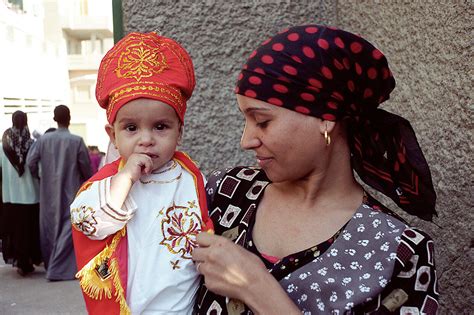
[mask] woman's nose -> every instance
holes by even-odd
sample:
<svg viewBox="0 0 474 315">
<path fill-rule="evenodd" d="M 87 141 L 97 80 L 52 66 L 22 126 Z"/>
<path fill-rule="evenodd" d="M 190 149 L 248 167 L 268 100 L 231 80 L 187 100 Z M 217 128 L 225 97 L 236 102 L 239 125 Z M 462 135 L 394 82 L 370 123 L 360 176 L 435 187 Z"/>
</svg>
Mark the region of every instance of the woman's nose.
<svg viewBox="0 0 474 315">
<path fill-rule="evenodd" d="M 246 124 L 243 131 L 240 144 L 242 149 L 247 150 L 251 150 L 257 148 L 261 143 L 252 127 L 250 127 Z"/>
</svg>

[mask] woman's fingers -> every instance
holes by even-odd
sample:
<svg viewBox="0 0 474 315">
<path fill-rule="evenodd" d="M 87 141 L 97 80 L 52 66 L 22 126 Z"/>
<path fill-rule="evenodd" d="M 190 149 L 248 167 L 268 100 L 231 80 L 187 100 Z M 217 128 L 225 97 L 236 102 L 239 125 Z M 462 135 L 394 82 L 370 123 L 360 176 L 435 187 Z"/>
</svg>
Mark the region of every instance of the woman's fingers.
<svg viewBox="0 0 474 315">
<path fill-rule="evenodd" d="M 266 269 L 261 261 L 257 257 L 226 238 L 222 236 L 213 235 L 206 233 L 200 233 L 197 238 L 199 245 L 193 250 L 192 257 L 196 264 L 197 271 L 203 275 L 207 288 L 212 291 L 219 294 L 239 299 L 243 296 L 244 292 L 251 284 L 251 279 L 257 277 L 261 272 L 267 273 Z"/>
<path fill-rule="evenodd" d="M 201 273 L 200 268 L 200 267 L 202 263 L 203 262 L 197 262 L 196 265 L 196 271 L 197 269 L 198 273 Z"/>
<path fill-rule="evenodd" d="M 202 248 L 197 247 L 193 249 L 192 254 L 192 260 L 196 262 L 200 262 L 205 261 L 205 257 L 207 250 L 208 249 Z"/>
<path fill-rule="evenodd" d="M 220 246 L 217 245 L 222 237 L 221 236 L 217 236 L 213 234 L 205 232 L 200 232 L 197 236 L 196 240 L 199 246 L 193 249 L 192 258 L 196 262 L 200 261 L 204 261 L 208 260 L 211 251 Z"/>
<path fill-rule="evenodd" d="M 196 240 L 200 247 L 209 247 L 210 245 L 218 243 L 222 238 L 226 239 L 224 237 L 216 235 L 214 235 L 214 231 L 212 230 L 208 231 L 210 232 L 202 232 L 198 234 Z"/>
</svg>

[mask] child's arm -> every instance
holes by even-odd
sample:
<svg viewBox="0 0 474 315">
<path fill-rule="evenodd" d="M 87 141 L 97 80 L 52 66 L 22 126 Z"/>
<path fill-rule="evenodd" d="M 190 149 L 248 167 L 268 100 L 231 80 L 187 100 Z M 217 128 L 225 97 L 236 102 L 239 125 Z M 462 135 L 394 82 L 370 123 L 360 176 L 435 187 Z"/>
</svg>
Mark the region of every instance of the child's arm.
<svg viewBox="0 0 474 315">
<path fill-rule="evenodd" d="M 82 187 L 71 205 L 71 221 L 74 227 L 91 239 L 96 240 L 101 240 L 123 228 L 128 221 L 132 218 L 137 208 L 135 201 L 129 194 L 131 188 L 134 182 L 139 179 L 142 174 L 151 172 L 152 168 L 152 160 L 148 156 L 141 154 L 132 154 L 127 161 L 124 167 L 113 176 L 96 181 L 87 183 Z"/>
<path fill-rule="evenodd" d="M 87 182 L 82 186 L 70 207 L 71 215 L 71 222 L 74 228 L 78 230 L 91 239 L 96 240 L 101 240 L 123 228 L 128 221 L 132 218 L 136 208 L 135 202 L 130 198 L 119 208 L 113 207 L 110 203 L 110 186 L 111 176 L 101 180 L 92 182 Z"/>
<path fill-rule="evenodd" d="M 127 222 L 132 218 L 137 208 L 136 204 L 131 196 L 124 201 L 121 207 L 116 207 L 111 204 L 110 190 L 112 177 L 108 177 L 101 180 L 85 183 L 70 206 L 71 220 L 73 227 L 81 232 L 89 238 L 95 240 L 101 240 L 115 233 L 124 227 Z"/>
<path fill-rule="evenodd" d="M 134 182 L 139 179 L 142 173 L 152 172 L 152 161 L 150 157 L 142 154 L 131 154 L 124 166 L 117 172 L 118 163 L 115 167 L 115 171 L 109 169 L 112 163 L 101 170 L 103 171 L 108 167 L 106 174 L 114 174 L 116 175 L 106 177 L 101 180 L 85 183 L 80 190 L 70 207 L 71 215 L 71 221 L 74 227 L 91 239 L 96 240 L 100 240 L 115 233 L 124 227 L 127 222 L 132 218 L 137 208 L 133 199 L 129 194 L 131 188 Z"/>
<path fill-rule="evenodd" d="M 110 196 L 111 198 L 110 202 L 113 207 L 121 208 L 123 204 L 126 199 L 131 188 L 134 183 L 143 175 L 151 173 L 153 169 L 153 163 L 152 159 L 148 156 L 144 154 L 133 153 L 129 157 L 125 165 L 116 175 L 112 177 L 110 191 Z"/>
</svg>

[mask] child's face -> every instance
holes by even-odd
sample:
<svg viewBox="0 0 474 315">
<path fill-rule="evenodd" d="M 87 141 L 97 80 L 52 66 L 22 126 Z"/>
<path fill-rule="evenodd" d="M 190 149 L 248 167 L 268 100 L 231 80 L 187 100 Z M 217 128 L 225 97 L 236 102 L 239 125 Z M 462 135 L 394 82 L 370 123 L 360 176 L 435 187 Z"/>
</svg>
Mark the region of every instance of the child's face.
<svg viewBox="0 0 474 315">
<path fill-rule="evenodd" d="M 153 161 L 153 170 L 159 169 L 172 158 L 179 140 L 181 139 L 181 125 L 178 117 L 174 109 L 170 106 L 160 101 L 143 98 L 133 100 L 121 107 L 112 126 L 106 124 L 106 130 L 112 142 L 114 143 L 125 162 L 132 153 L 140 153 L 149 155 Z"/>
</svg>

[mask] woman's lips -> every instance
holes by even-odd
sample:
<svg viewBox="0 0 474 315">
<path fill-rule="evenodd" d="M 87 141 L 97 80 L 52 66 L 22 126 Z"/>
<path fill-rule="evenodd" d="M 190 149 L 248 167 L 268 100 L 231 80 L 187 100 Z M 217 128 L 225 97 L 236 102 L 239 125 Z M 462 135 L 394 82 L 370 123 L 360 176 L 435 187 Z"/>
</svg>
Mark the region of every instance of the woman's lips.
<svg viewBox="0 0 474 315">
<path fill-rule="evenodd" d="M 272 160 L 272 158 L 268 157 L 264 157 L 256 156 L 258 165 L 262 168 L 268 165 Z"/>
</svg>

